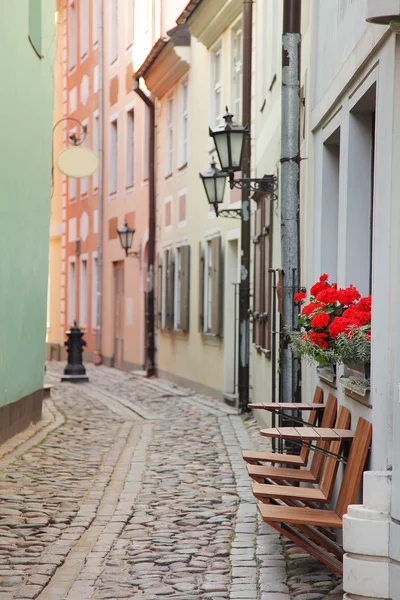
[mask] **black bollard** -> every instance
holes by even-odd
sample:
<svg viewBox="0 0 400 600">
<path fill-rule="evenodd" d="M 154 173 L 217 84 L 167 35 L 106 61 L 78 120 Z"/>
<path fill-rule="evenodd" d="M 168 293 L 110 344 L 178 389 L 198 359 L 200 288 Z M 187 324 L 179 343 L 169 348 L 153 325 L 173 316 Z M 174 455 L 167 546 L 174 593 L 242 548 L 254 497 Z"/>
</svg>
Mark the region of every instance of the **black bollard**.
<svg viewBox="0 0 400 600">
<path fill-rule="evenodd" d="M 89 380 L 82 359 L 84 345 L 86 347 L 86 341 L 82 339 L 83 337 L 83 332 L 78 326 L 75 320 L 73 325 L 67 333 L 68 339 L 65 343 L 68 355 L 68 363 L 64 371 L 61 381 L 80 382 L 88 382 Z"/>
</svg>

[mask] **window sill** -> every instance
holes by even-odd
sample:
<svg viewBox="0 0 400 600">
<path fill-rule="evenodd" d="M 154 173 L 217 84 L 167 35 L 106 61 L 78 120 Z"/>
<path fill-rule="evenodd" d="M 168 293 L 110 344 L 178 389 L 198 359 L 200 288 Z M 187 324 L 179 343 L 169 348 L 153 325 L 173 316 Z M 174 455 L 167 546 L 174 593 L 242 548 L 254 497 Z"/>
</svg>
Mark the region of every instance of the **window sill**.
<svg viewBox="0 0 400 600">
<path fill-rule="evenodd" d="M 271 359 L 271 350 L 267 349 L 264 348 L 255 344 L 253 344 L 256 351 L 258 355 L 264 355 L 267 359 Z"/>
<path fill-rule="evenodd" d="M 165 181 L 166 181 L 172 178 L 173 174 L 173 172 L 170 172 L 170 173 L 164 176 Z"/>
<path fill-rule="evenodd" d="M 345 395 L 350 398 L 362 404 L 367 407 L 372 409 L 372 405 L 370 402 L 370 388 L 355 384 L 348 378 L 344 377 L 340 377 L 340 384 L 342 385 Z"/>
<path fill-rule="evenodd" d="M 113 192 L 109 192 L 109 199 L 115 199 L 117 196 L 117 192 L 115 191 Z"/>
<path fill-rule="evenodd" d="M 126 47 L 126 52 L 127 52 L 132 49 L 133 43 L 134 45 L 134 40 L 132 40 Z"/>
<path fill-rule="evenodd" d="M 188 166 L 188 162 L 186 160 L 186 162 L 179 166 L 178 167 L 178 171 L 181 171 L 179 172 L 186 170 Z"/>
<path fill-rule="evenodd" d="M 84 54 L 80 56 L 80 64 L 83 64 L 85 62 L 88 57 L 88 52 L 85 52 Z"/>
<path fill-rule="evenodd" d="M 131 184 L 126 186 L 125 187 L 125 193 L 128 194 L 133 193 L 135 189 L 135 184 Z"/>
</svg>

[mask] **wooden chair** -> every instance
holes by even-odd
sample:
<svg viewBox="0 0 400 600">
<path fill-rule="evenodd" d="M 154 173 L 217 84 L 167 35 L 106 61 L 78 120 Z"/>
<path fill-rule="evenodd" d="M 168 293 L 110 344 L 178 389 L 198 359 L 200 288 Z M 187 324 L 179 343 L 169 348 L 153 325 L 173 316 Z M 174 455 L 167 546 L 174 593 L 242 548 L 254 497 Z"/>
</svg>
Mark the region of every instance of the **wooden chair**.
<svg viewBox="0 0 400 600">
<path fill-rule="evenodd" d="M 258 464 L 265 462 L 284 464 L 296 467 L 306 466 L 308 461 L 310 449 L 303 446 L 299 455 L 286 454 L 275 452 L 243 451 L 242 454 L 244 460 L 249 463 Z M 316 387 L 313 399 L 313 403 L 322 404 L 323 400 L 323 391 L 318 385 Z M 313 425 L 316 423 L 317 415 L 315 411 L 311 411 L 308 421 L 309 425 Z M 275 405 L 279 408 L 279 402 Z M 324 410 L 324 416 L 326 411 L 326 406 Z"/>
<path fill-rule="evenodd" d="M 315 484 L 320 481 L 321 468 L 324 456 L 315 451 L 310 469 L 302 469 L 279 467 L 247 464 L 247 470 L 251 478 L 255 481 L 259 483 L 266 479 L 275 482 L 285 482 L 289 481 L 310 483 Z M 330 499 L 333 488 L 334 481 L 337 473 L 338 461 L 333 457 L 327 457 L 325 461 L 321 483 L 321 489 L 328 499 Z M 339 429 L 347 429 L 350 425 L 350 412 L 346 407 L 340 406 L 336 422 L 335 427 Z M 334 455 L 339 455 L 342 447 L 342 439 L 330 443 L 329 448 L 329 452 Z M 317 449 L 323 450 L 322 442 L 317 442 Z M 268 488 L 268 486 L 263 486 L 263 489 Z"/>
<path fill-rule="evenodd" d="M 338 529 L 342 528 L 343 516 L 347 511 L 349 505 L 355 502 L 372 437 L 372 425 L 364 419 L 360 418 L 355 432 L 336 505 L 334 510 L 316 509 L 308 507 L 284 506 L 259 503 L 258 509 L 264 521 L 333 570 L 341 575 L 343 574 L 342 561 L 343 549 L 322 531 L 321 528 L 331 528 Z"/>
</svg>

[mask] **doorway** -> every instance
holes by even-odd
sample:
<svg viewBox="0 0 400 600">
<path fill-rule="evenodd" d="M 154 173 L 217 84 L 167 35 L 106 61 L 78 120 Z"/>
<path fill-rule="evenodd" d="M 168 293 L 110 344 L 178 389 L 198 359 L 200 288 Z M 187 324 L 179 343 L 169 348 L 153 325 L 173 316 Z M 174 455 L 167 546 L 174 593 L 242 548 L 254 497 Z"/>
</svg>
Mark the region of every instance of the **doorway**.
<svg viewBox="0 0 400 600">
<path fill-rule="evenodd" d="M 238 238 L 227 240 L 226 251 L 226 261 L 224 307 L 224 387 L 226 400 L 230 400 L 234 401 L 238 390 L 237 366 L 238 340 L 239 287 L 239 242 Z"/>
<path fill-rule="evenodd" d="M 119 369 L 123 369 L 124 355 L 124 329 L 125 325 L 124 304 L 124 261 L 113 262 L 114 294 L 114 349 L 113 366 Z"/>
</svg>

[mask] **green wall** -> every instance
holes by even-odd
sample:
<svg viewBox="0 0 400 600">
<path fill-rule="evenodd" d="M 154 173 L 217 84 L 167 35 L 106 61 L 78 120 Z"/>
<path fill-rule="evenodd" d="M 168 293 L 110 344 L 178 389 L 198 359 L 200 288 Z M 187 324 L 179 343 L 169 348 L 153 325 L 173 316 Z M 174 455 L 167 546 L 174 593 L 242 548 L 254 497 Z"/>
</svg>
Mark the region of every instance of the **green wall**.
<svg viewBox="0 0 400 600">
<path fill-rule="evenodd" d="M 53 0 L 14 0 L 2 3 L 0 26 L 0 190 L 0 406 L 13 402 L 43 387 L 45 347 L 49 235 L 52 152 L 53 88 L 55 37 L 55 5 Z M 29 40 L 29 22 L 34 27 L 33 36 L 37 40 L 41 1 L 41 51 L 44 57 L 40 59 Z M 29 16 L 29 9 L 37 11 Z"/>
</svg>

